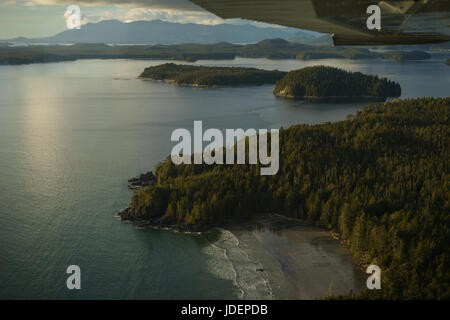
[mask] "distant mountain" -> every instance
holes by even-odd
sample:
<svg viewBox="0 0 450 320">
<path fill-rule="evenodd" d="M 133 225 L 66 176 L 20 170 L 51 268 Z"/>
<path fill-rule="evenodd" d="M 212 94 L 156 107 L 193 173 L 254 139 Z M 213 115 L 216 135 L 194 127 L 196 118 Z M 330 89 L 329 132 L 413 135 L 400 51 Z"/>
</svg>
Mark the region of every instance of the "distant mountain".
<svg viewBox="0 0 450 320">
<path fill-rule="evenodd" d="M 19 42 L 32 43 L 100 43 L 127 44 L 167 44 L 190 43 L 215 43 L 220 42 L 243 43 L 251 43 L 260 41 L 266 39 L 275 38 L 290 39 L 295 35 L 296 38 L 314 39 L 314 35 L 310 32 L 299 31 L 294 29 L 270 27 L 264 28 L 251 25 L 235 25 L 227 24 L 211 25 L 171 23 L 158 20 L 148 21 L 140 21 L 125 23 L 115 20 L 109 20 L 96 23 L 89 23 L 84 25 L 78 30 L 67 30 L 50 37 L 29 39 L 23 37 L 5 40 L 6 41 L 15 43 Z"/>
</svg>

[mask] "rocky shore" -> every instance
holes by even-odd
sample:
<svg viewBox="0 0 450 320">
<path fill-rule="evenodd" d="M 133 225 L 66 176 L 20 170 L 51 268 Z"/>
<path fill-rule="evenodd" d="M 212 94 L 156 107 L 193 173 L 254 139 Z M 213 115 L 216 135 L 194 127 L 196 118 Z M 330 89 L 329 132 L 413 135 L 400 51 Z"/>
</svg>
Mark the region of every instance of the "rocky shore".
<svg viewBox="0 0 450 320">
<path fill-rule="evenodd" d="M 285 92 L 280 92 L 278 93 L 274 93 L 275 96 L 282 98 L 289 99 L 302 100 L 306 100 L 318 102 L 369 102 L 367 101 L 383 102 L 387 100 L 387 97 L 375 96 L 370 96 L 366 95 L 362 96 L 329 96 L 325 97 L 313 96 L 300 96 L 288 94 Z"/>
<path fill-rule="evenodd" d="M 128 188 L 130 189 L 134 189 L 142 187 L 146 187 L 155 185 L 157 182 L 157 176 L 151 171 L 148 172 L 135 177 L 128 180 Z"/>
<path fill-rule="evenodd" d="M 170 79 L 165 79 L 163 80 L 154 78 L 146 77 L 142 77 L 140 76 L 137 78 L 146 81 L 154 81 L 161 82 L 177 86 L 184 87 L 189 87 L 205 89 L 214 88 L 225 88 L 228 86 L 222 85 L 206 85 L 191 83 L 179 83 L 174 80 Z M 229 86 L 232 87 L 243 87 L 246 85 L 237 85 L 235 86 Z"/>
<path fill-rule="evenodd" d="M 134 222 L 139 223 L 136 225 L 136 229 L 150 229 L 159 230 L 170 231 L 178 233 L 193 234 L 201 234 L 204 232 L 212 230 L 214 228 L 194 229 L 187 229 L 177 225 L 168 223 L 160 219 L 153 220 L 141 219 L 136 219 L 134 214 L 134 210 L 132 207 L 128 207 L 117 213 L 117 217 L 119 217 L 122 222 Z"/>
</svg>

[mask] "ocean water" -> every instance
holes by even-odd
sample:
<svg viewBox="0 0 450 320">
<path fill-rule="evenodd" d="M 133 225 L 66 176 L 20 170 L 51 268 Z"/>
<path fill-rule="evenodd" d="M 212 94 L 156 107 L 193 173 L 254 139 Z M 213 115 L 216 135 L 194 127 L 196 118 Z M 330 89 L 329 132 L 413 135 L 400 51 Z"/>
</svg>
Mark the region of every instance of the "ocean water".
<svg viewBox="0 0 450 320">
<path fill-rule="evenodd" d="M 37 299 L 189 299 L 276 298 L 270 285 L 271 274 L 264 272 L 257 276 L 250 271 L 262 264 L 237 239 L 225 231 L 215 238 L 150 230 L 137 230 L 133 224 L 119 222 L 115 216 L 118 211 L 127 206 L 131 194 L 127 189 L 127 179 L 143 172 L 154 170 L 155 165 L 169 154 L 171 149 L 170 134 L 176 128 L 193 128 L 193 120 L 203 120 L 203 128 L 277 128 L 299 123 L 317 123 L 342 120 L 359 110 L 361 103 L 307 103 L 276 98 L 270 93 L 274 86 L 264 86 L 243 88 L 195 89 L 135 79 L 146 66 L 159 64 L 166 61 L 104 60 L 81 61 L 17 66 L 0 66 L 0 298 Z M 246 66 L 289 71 L 309 65 L 323 64 L 389 77 L 402 85 L 403 97 L 447 96 L 450 85 L 450 67 L 443 65 L 443 55 L 429 61 L 409 62 L 327 60 L 313 61 L 250 59 L 238 59 L 231 61 L 199 61 L 195 64 Z M 81 267 L 82 290 L 68 290 L 66 286 L 66 267 L 73 264 Z"/>
</svg>

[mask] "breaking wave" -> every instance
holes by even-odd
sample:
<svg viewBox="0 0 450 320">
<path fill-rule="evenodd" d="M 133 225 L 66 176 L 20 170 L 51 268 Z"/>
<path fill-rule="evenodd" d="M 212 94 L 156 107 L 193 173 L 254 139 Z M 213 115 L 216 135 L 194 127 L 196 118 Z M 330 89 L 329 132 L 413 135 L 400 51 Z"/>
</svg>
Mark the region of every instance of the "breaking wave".
<svg viewBox="0 0 450 320">
<path fill-rule="evenodd" d="M 209 245 L 204 248 L 204 252 L 209 258 L 207 261 L 207 268 L 211 273 L 220 278 L 232 281 L 238 292 L 239 298 L 244 299 L 273 299 L 272 289 L 268 280 L 268 276 L 259 260 L 254 257 L 246 244 L 242 242 L 231 232 L 224 229 L 220 229 L 218 239 L 211 240 Z"/>
</svg>

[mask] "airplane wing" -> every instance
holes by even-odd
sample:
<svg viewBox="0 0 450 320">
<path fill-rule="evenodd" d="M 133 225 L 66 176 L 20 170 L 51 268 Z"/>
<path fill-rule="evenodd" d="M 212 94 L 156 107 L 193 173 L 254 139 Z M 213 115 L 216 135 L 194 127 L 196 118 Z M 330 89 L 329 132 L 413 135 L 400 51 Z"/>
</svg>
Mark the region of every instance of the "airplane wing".
<svg viewBox="0 0 450 320">
<path fill-rule="evenodd" d="M 262 22 L 332 34 L 335 45 L 383 45 L 406 44 L 420 44 L 450 41 L 450 0 L 387 0 L 383 1 L 375 0 L 189 0 L 224 19 L 241 18 Z M 381 30 L 368 30 L 366 23 L 369 16 L 366 12 L 369 5 L 378 5 L 381 10 Z"/>
</svg>

